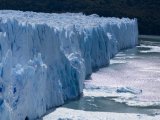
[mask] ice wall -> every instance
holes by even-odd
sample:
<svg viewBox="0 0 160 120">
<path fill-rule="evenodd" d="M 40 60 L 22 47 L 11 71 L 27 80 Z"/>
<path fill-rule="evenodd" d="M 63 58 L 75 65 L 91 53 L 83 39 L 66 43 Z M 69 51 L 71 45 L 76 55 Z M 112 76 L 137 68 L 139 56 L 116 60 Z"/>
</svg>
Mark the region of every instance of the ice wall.
<svg viewBox="0 0 160 120">
<path fill-rule="evenodd" d="M 86 16 L 82 14 L 67 13 L 63 14 L 53 14 L 29 12 L 13 11 L 0 11 L 0 120 L 24 120 L 25 118 L 34 119 L 39 117 L 46 113 L 49 108 L 55 107 L 61 105 L 66 101 L 78 97 L 82 92 L 84 79 L 90 75 L 95 70 L 101 67 L 108 65 L 111 58 L 120 50 L 136 46 L 138 37 L 137 20 L 124 18 L 123 19 L 98 17 L 97 15 Z"/>
</svg>

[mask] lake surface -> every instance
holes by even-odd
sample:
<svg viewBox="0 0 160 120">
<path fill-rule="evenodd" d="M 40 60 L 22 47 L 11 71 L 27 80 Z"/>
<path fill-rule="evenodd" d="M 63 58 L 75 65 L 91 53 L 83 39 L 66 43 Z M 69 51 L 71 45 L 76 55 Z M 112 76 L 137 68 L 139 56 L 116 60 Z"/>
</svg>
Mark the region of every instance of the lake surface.
<svg viewBox="0 0 160 120">
<path fill-rule="evenodd" d="M 88 93 L 85 95 L 79 100 L 70 102 L 64 105 L 63 107 L 71 109 L 87 111 L 111 112 L 122 113 L 133 113 L 140 114 L 155 115 L 160 114 L 160 92 L 159 94 L 160 88 L 160 42 L 146 41 L 141 41 L 141 45 L 133 49 L 123 51 L 117 54 L 115 58 L 111 60 L 111 66 L 101 69 L 97 72 L 92 75 L 90 80 L 87 80 L 85 83 L 86 88 L 84 90 Z M 142 94 L 135 94 L 128 99 L 128 92 L 127 94 L 127 98 L 125 98 L 125 95 L 121 96 L 121 94 L 117 96 L 117 94 L 112 96 L 112 92 L 114 93 L 115 88 L 126 87 L 126 86 L 135 89 L 142 90 Z M 114 88 L 109 95 L 110 96 L 105 96 L 106 92 L 105 90 L 110 88 Z M 136 101 L 133 106 L 127 103 L 129 101 Z M 116 97 L 120 102 L 115 101 Z M 125 102 L 120 99 L 126 99 Z M 98 93 L 104 93 L 102 95 Z M 88 95 L 91 93 L 93 95 Z"/>
</svg>

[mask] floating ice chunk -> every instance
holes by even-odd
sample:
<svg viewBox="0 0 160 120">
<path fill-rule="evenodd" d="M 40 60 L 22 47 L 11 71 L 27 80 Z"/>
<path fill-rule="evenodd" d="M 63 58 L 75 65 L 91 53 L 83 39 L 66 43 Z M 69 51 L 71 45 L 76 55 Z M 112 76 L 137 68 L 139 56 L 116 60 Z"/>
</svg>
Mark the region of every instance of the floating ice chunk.
<svg viewBox="0 0 160 120">
<path fill-rule="evenodd" d="M 125 93 L 138 94 L 142 93 L 142 90 L 137 89 L 128 87 L 119 87 L 121 88 L 117 88 L 117 92 L 120 93 Z"/>
</svg>

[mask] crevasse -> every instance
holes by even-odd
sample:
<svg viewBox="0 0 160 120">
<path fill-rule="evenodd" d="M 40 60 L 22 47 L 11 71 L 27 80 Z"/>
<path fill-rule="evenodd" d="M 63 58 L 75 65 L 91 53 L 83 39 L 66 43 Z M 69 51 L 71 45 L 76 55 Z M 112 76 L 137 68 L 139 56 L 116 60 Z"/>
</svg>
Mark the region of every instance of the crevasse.
<svg viewBox="0 0 160 120">
<path fill-rule="evenodd" d="M 109 65 L 110 60 L 119 50 L 133 47 L 137 45 L 138 34 L 137 21 L 136 19 L 132 19 L 124 18 L 120 19 L 116 18 L 107 18 L 94 15 L 87 16 L 80 13 L 73 13 L 55 14 L 13 11 L 6 10 L 4 11 L 0 11 L 0 120 L 23 120 L 26 118 L 35 119 L 45 114 L 48 109 L 64 104 L 65 101 L 78 97 L 82 93 L 84 80 L 91 75 L 93 71 L 101 67 Z"/>
</svg>

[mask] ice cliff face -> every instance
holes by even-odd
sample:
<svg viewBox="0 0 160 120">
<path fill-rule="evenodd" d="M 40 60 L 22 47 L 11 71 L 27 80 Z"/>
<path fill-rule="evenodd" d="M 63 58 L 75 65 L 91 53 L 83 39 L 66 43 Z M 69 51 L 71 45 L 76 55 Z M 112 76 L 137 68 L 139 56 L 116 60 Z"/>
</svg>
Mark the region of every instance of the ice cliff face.
<svg viewBox="0 0 160 120">
<path fill-rule="evenodd" d="M 101 67 L 108 65 L 110 60 L 119 50 L 127 48 L 133 47 L 137 44 L 138 32 L 136 19 L 124 19 L 99 17 L 95 15 L 87 16 L 80 14 L 73 14 L 69 13 L 61 14 L 33 13 L 35 12 L 5 11 L 0 11 L 0 120 L 24 120 L 25 118 L 34 119 L 39 117 L 46 113 L 46 110 L 53 107 L 61 105 L 66 101 L 78 97 L 82 92 L 84 79 L 90 75 L 92 71 Z"/>
</svg>

